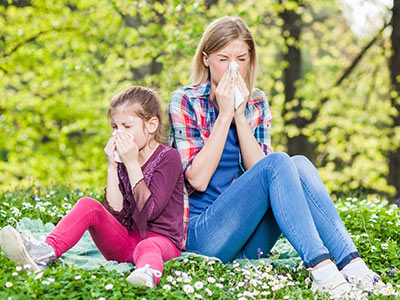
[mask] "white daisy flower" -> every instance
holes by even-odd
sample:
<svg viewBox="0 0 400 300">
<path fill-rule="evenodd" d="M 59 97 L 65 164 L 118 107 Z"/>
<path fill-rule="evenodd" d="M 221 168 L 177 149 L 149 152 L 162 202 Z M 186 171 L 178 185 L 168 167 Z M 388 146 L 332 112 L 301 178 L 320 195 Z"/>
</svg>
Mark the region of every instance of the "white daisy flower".
<svg viewBox="0 0 400 300">
<path fill-rule="evenodd" d="M 206 288 L 205 289 L 205 290 L 210 297 L 211 295 L 212 297 L 213 293 L 210 289 Z"/>
<path fill-rule="evenodd" d="M 207 280 L 209 283 L 215 283 L 216 281 L 214 277 L 208 277 Z"/>
<path fill-rule="evenodd" d="M 202 289 L 204 285 L 203 282 L 199 281 L 197 281 L 194 285 L 197 290 L 198 290 Z"/>
<path fill-rule="evenodd" d="M 9 288 L 13 286 L 14 285 L 10 282 L 6 282 L 5 285 L 8 289 Z"/>
<path fill-rule="evenodd" d="M 183 286 L 183 289 L 186 294 L 193 293 L 194 291 L 194 289 L 191 285 L 187 284 Z"/>
<path fill-rule="evenodd" d="M 113 289 L 113 284 L 107 284 L 105 287 L 106 290 L 110 290 Z"/>
</svg>

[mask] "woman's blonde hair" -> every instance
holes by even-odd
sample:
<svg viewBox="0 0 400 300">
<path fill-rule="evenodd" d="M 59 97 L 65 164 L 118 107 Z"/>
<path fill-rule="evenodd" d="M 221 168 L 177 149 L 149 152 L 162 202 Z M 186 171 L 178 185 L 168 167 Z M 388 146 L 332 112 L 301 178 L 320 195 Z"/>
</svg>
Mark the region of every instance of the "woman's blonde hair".
<svg viewBox="0 0 400 300">
<path fill-rule="evenodd" d="M 209 55 L 221 49 L 234 40 L 238 39 L 246 42 L 249 48 L 250 60 L 249 68 L 246 75 L 245 81 L 250 92 L 251 92 L 255 84 L 257 69 L 257 59 L 255 42 L 252 34 L 248 26 L 240 17 L 231 16 L 227 16 L 214 20 L 206 29 L 197 48 L 193 61 L 193 71 L 191 77 L 192 84 L 203 84 L 210 78 L 209 68 L 204 65 L 203 60 L 203 52 Z"/>
</svg>

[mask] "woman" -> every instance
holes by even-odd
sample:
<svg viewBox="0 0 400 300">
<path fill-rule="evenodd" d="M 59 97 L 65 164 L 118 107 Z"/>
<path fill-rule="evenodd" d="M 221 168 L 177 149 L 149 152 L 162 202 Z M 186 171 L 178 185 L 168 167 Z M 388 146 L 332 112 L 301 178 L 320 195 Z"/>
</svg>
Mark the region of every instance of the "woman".
<svg viewBox="0 0 400 300">
<path fill-rule="evenodd" d="M 190 210 L 186 250 L 218 257 L 224 262 L 239 258 L 258 258 L 257 248 L 261 248 L 263 253 L 268 253 L 282 232 L 297 251 L 314 278 L 312 289 L 327 292 L 334 298 L 350 297 L 358 298 L 358 291 L 364 289 L 371 290 L 379 277 L 366 266 L 345 228 L 315 168 L 309 160 L 302 156 L 289 157 L 286 153 L 273 153 L 270 144 L 270 132 L 271 114 L 266 96 L 261 90 L 253 88 L 256 78 L 257 58 L 254 38 L 244 21 L 237 17 L 223 17 L 212 22 L 205 31 L 195 54 L 193 64 L 192 85 L 184 87 L 174 92 L 169 105 L 169 115 L 171 126 L 170 142 L 180 153 L 189 196 Z M 235 101 L 237 90 L 243 97 L 245 102 L 235 109 Z M 237 70 L 231 65 L 232 61 L 238 64 Z"/>
</svg>

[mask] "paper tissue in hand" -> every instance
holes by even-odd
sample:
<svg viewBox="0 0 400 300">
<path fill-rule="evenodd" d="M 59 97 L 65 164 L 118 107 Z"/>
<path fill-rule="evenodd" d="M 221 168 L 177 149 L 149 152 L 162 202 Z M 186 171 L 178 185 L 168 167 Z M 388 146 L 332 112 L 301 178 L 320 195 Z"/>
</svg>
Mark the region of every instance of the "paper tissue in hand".
<svg viewBox="0 0 400 300">
<path fill-rule="evenodd" d="M 119 154 L 118 150 L 115 150 L 114 153 L 114 157 L 116 162 L 121 163 L 122 163 L 122 161 Z M 131 138 L 133 141 L 133 136 L 129 133 L 125 131 L 117 129 L 118 130 L 113 131 L 112 135 L 114 136 L 119 132 L 124 132 L 128 134 Z"/>
<path fill-rule="evenodd" d="M 237 86 L 234 87 L 235 105 L 235 110 L 244 102 L 244 98 L 240 91 L 239 90 Z M 234 61 L 233 61 L 229 64 L 228 68 L 233 72 L 237 72 L 239 68 L 238 64 Z"/>
</svg>

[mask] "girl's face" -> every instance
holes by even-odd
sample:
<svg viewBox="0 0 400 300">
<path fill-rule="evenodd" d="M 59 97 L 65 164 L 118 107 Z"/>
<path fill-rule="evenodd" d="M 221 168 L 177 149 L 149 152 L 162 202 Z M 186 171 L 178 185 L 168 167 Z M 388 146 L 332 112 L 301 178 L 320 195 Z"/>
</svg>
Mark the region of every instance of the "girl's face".
<svg viewBox="0 0 400 300">
<path fill-rule="evenodd" d="M 217 86 L 222 77 L 230 62 L 235 61 L 239 66 L 239 72 L 244 80 L 247 74 L 248 68 L 250 61 L 250 52 L 247 43 L 239 39 L 236 39 L 231 42 L 221 49 L 213 53 L 207 55 L 207 54 L 203 52 L 203 62 L 207 68 L 209 67 L 211 79 L 211 83 L 215 86 Z"/>
<path fill-rule="evenodd" d="M 139 116 L 136 115 L 132 107 L 125 107 L 121 106 L 114 109 L 111 113 L 110 117 L 113 130 L 121 130 L 127 132 L 132 135 L 137 146 L 139 151 L 145 148 L 151 142 L 153 137 L 151 133 L 154 133 L 157 125 L 154 130 L 154 124 L 150 121 L 147 122 L 142 120 Z"/>
</svg>

